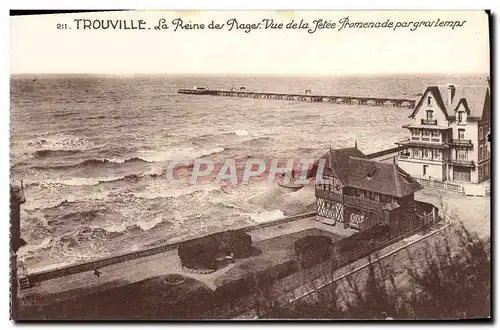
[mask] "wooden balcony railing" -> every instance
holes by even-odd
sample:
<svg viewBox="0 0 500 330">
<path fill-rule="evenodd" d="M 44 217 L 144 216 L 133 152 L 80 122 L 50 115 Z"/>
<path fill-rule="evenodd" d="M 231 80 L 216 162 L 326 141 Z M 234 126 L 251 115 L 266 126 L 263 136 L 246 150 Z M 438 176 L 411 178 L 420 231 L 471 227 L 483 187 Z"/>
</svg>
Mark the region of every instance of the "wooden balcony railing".
<svg viewBox="0 0 500 330">
<path fill-rule="evenodd" d="M 315 196 L 318 198 L 326 199 L 336 201 L 342 201 L 342 195 L 334 193 L 334 192 L 327 190 L 316 189 L 315 192 Z"/>
<path fill-rule="evenodd" d="M 381 208 L 382 204 L 380 202 L 360 197 L 357 197 L 344 195 L 344 203 L 351 206 L 356 207 L 361 207 L 373 210 L 377 210 Z"/>
<path fill-rule="evenodd" d="M 468 139 L 453 139 L 451 143 L 451 144 L 461 146 L 465 146 L 472 147 L 472 140 Z"/>
<path fill-rule="evenodd" d="M 437 120 L 435 119 L 421 119 L 421 124 L 424 125 L 437 125 Z"/>
<path fill-rule="evenodd" d="M 449 159 L 448 162 L 452 165 L 457 165 L 461 166 L 474 167 L 474 161 L 470 160 L 463 160 L 453 159 Z"/>
</svg>

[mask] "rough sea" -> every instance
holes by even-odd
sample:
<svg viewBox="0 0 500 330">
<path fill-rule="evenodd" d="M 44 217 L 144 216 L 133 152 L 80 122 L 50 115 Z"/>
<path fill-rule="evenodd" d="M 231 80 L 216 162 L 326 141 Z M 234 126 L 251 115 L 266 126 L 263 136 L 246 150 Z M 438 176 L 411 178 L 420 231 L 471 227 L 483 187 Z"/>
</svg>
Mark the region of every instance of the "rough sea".
<svg viewBox="0 0 500 330">
<path fill-rule="evenodd" d="M 168 182 L 164 171 L 171 160 L 192 160 L 202 157 L 221 163 L 226 159 L 235 159 L 239 162 L 249 158 L 288 159 L 314 158 L 323 154 L 329 148 L 351 147 L 357 142 L 358 148 L 367 153 L 395 146 L 394 142 L 407 138 L 407 131 L 401 126 L 408 123 L 410 108 L 387 106 L 380 107 L 276 100 L 184 95 L 176 93 L 178 88 L 190 88 L 194 85 L 224 89 L 244 87 L 249 91 L 302 93 L 309 88 L 316 94 L 415 98 L 429 84 L 486 85 L 485 76 L 456 77 L 431 75 L 413 76 L 398 75 L 319 77 L 229 76 L 94 76 L 28 75 L 11 77 L 11 182 L 17 184 L 24 180 L 26 203 L 22 205 L 21 222 L 22 236 L 28 243 L 18 253 L 32 272 L 144 248 L 227 229 L 248 225 L 315 210 L 313 186 L 294 191 L 262 181 L 226 187 L 208 182 L 193 185 Z"/>
</svg>

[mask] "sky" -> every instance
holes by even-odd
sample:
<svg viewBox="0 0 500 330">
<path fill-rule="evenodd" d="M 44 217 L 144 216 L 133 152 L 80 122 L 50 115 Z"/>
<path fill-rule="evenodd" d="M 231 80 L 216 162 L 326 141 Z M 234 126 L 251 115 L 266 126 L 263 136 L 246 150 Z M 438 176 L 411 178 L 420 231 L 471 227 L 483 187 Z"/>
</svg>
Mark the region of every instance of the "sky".
<svg viewBox="0 0 500 330">
<path fill-rule="evenodd" d="M 466 74 L 471 73 L 489 73 L 489 44 L 488 17 L 484 11 L 355 11 L 351 12 L 329 11 L 134 11 L 10 17 L 10 74 L 52 73 L 57 74 L 73 73 L 96 74 L 260 74 L 315 75 L 428 73 Z M 337 23 L 336 29 L 321 29 L 311 34 L 304 29 L 256 29 L 247 34 L 241 29 L 229 31 L 227 24 L 223 29 L 183 30 L 173 31 L 172 21 L 179 17 L 185 22 L 209 24 L 212 20 L 222 24 L 233 18 L 241 24 L 257 23 L 266 18 L 285 24 L 293 20 L 297 23 L 302 19 L 312 27 L 315 18 Z M 346 17 L 352 22 L 391 22 L 450 21 L 465 22 L 459 27 L 418 27 L 414 32 L 407 28 L 345 28 L 339 31 L 339 20 Z M 78 30 L 74 19 L 136 21 L 142 19 L 151 30 Z M 159 31 L 153 28 L 164 17 L 171 28 Z M 57 29 L 57 24 L 67 24 L 71 29 Z"/>
</svg>

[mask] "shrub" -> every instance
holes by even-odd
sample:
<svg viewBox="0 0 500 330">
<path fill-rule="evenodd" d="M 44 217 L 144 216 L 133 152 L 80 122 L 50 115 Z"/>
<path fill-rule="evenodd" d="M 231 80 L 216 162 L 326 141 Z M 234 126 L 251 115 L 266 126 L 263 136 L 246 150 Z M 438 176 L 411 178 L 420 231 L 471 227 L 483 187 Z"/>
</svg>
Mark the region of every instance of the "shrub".
<svg viewBox="0 0 500 330">
<path fill-rule="evenodd" d="M 179 243 L 178 250 L 178 255 L 183 266 L 194 269 L 216 269 L 216 256 L 218 245 L 216 236 L 210 235 L 196 239 Z"/>
<path fill-rule="evenodd" d="M 228 253 L 233 253 L 236 258 L 246 257 L 250 255 L 252 248 L 252 240 L 251 236 L 243 231 L 239 230 L 229 230 L 222 233 L 222 241 L 219 247 L 219 252 Z"/>
<path fill-rule="evenodd" d="M 331 252 L 332 240 L 329 236 L 311 235 L 298 239 L 295 243 L 295 252 L 297 256 L 301 263 L 301 267 L 308 267 L 313 265 L 327 260 L 331 257 Z"/>
</svg>

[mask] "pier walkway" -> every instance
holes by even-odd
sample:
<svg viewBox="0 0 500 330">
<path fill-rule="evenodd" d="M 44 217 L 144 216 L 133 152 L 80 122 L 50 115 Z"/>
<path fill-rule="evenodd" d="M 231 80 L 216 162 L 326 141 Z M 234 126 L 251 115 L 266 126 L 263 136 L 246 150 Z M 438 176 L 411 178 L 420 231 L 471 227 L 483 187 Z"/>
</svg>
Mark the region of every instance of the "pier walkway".
<svg viewBox="0 0 500 330">
<path fill-rule="evenodd" d="M 277 93 L 261 92 L 241 90 L 223 90 L 201 89 L 179 89 L 178 93 L 182 94 L 199 95 L 222 96 L 231 97 L 254 98 L 266 99 L 287 100 L 310 102 L 327 102 L 341 104 L 351 104 L 366 105 L 383 106 L 385 105 L 403 107 L 413 108 L 416 101 L 412 99 L 400 98 L 374 97 L 350 96 L 326 95 L 314 95 L 307 92 L 303 94 Z"/>
</svg>

